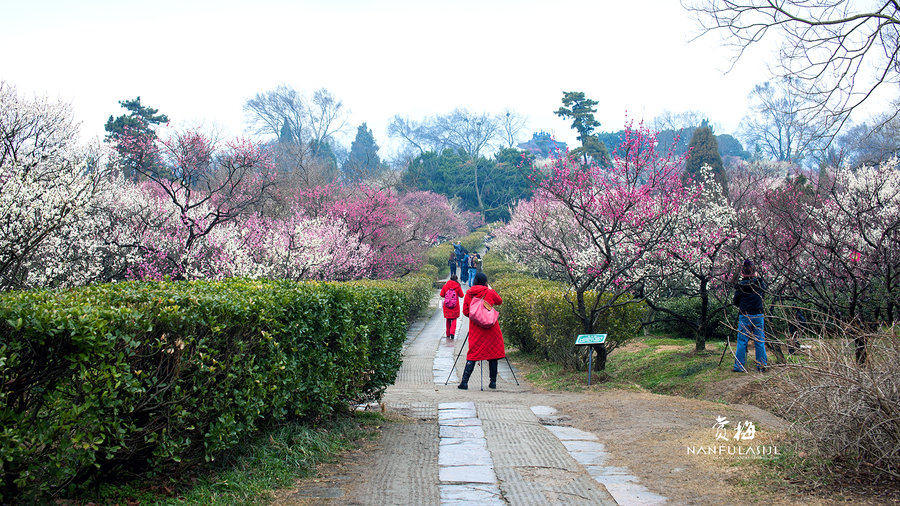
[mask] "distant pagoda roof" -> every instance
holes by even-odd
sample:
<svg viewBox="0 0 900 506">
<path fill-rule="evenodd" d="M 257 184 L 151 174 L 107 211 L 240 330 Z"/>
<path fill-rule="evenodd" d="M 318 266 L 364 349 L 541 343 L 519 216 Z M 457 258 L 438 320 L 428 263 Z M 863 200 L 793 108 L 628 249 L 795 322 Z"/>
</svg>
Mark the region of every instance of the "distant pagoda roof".
<svg viewBox="0 0 900 506">
<path fill-rule="evenodd" d="M 564 142 L 554 140 L 549 132 L 539 131 L 541 132 L 534 133 L 531 140 L 518 144 L 519 149 L 526 151 L 540 158 L 548 158 L 554 154 L 565 154 L 568 145 Z"/>
</svg>

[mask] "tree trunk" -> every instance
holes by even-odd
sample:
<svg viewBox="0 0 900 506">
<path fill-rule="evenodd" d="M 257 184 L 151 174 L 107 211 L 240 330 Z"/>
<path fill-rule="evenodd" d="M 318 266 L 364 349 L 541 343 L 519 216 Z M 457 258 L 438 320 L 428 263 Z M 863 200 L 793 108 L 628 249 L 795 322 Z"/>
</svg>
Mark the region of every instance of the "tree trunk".
<svg viewBox="0 0 900 506">
<path fill-rule="evenodd" d="M 695 351 L 700 352 L 705 350 L 706 339 L 709 331 L 708 317 L 709 307 L 708 280 L 704 278 L 700 283 L 700 294 L 701 302 L 700 319 L 695 342 Z"/>
<path fill-rule="evenodd" d="M 597 358 L 595 362 L 595 371 L 601 371 L 605 370 L 606 363 L 607 359 L 607 352 L 606 348 L 605 344 L 593 345 L 591 352 L 596 351 L 597 353 Z"/>
<path fill-rule="evenodd" d="M 484 206 L 479 184 L 478 177 L 478 171 L 477 160 L 473 159 L 474 183 L 475 191 L 479 209 L 482 219 L 486 221 Z"/>
<path fill-rule="evenodd" d="M 860 335 L 854 338 L 855 346 L 855 358 L 857 363 L 861 365 L 865 363 L 867 358 L 866 341 L 865 336 Z"/>
<path fill-rule="evenodd" d="M 591 334 L 594 332 L 593 325 L 593 314 L 587 314 L 584 296 L 584 292 L 577 290 L 576 292 L 577 308 L 578 314 L 582 321 L 584 334 Z M 605 343 L 601 344 L 591 345 L 589 349 L 589 353 L 597 352 L 597 359 L 594 366 L 594 370 L 601 371 L 605 369 L 607 358 L 607 352 Z"/>
</svg>

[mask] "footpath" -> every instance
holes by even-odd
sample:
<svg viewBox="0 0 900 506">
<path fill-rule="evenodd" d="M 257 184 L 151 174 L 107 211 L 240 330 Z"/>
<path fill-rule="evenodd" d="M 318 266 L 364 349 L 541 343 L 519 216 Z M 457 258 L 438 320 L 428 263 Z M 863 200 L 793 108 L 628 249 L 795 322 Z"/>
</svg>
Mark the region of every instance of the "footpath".
<svg viewBox="0 0 900 506">
<path fill-rule="evenodd" d="M 295 488 L 277 491 L 275 504 L 442 505 L 481 504 L 487 505 L 594 504 L 603 505 L 686 504 L 716 504 L 741 502 L 723 482 L 719 461 L 701 456 L 686 457 L 685 445 L 692 439 L 712 444 L 708 434 L 719 412 L 735 418 L 753 416 L 770 424 L 778 423 L 774 417 L 747 405 L 743 411 L 704 401 L 686 400 L 637 392 L 618 392 L 595 395 L 535 392 L 505 360 L 500 360 L 497 390 L 487 389 L 487 363 L 476 366 L 467 390 L 457 389 L 459 369 L 465 362 L 468 318 L 458 319 L 457 340 L 446 340 L 439 297 L 433 297 L 431 318 L 417 320 L 409 330 L 403 353 L 403 363 L 395 383 L 386 390 L 381 408 L 391 421 L 381 428 L 381 437 L 322 472 L 320 478 L 299 482 Z M 462 352 L 455 369 L 454 360 Z"/>
</svg>

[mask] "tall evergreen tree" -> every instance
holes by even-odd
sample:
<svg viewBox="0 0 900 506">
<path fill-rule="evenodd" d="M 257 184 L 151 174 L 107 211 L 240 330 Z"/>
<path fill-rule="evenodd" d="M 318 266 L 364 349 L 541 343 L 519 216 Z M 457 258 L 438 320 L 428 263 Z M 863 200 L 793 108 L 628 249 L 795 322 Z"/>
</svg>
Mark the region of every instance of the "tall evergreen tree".
<svg viewBox="0 0 900 506">
<path fill-rule="evenodd" d="M 380 170 L 381 162 L 377 153 L 378 147 L 375 142 L 373 134 L 364 121 L 359 127 L 355 138 L 351 145 L 349 156 L 342 169 L 345 178 L 352 181 L 362 180 L 377 174 Z"/>
<path fill-rule="evenodd" d="M 148 136 L 152 139 L 156 137 L 153 126 L 169 122 L 168 116 L 162 114 L 158 114 L 158 109 L 142 106 L 140 97 L 139 96 L 132 100 L 125 100 L 119 101 L 119 105 L 130 112 L 126 115 L 122 115 L 114 118 L 111 114 L 105 126 L 107 134 L 107 140 L 118 140 L 121 136 L 125 134 L 126 128 L 131 135 Z"/>
<path fill-rule="evenodd" d="M 572 118 L 572 128 L 578 132 L 577 139 L 582 143 L 581 147 L 571 151 L 571 156 L 581 156 L 586 164 L 589 157 L 602 164 L 606 164 L 610 158 L 605 144 L 593 133 L 596 128 L 600 126 L 600 122 L 595 119 L 594 114 L 598 111 L 594 108 L 599 102 L 586 98 L 584 92 L 563 92 L 563 106 L 554 112 L 562 118 Z"/>
<path fill-rule="evenodd" d="M 709 165 L 713 170 L 715 176 L 724 189 L 726 183 L 724 167 L 722 159 L 719 153 L 717 140 L 707 120 L 703 120 L 700 127 L 696 128 L 694 131 L 688 147 L 690 151 L 687 158 L 685 166 L 685 175 L 695 178 L 699 177 L 700 169 L 705 165 Z"/>
<path fill-rule="evenodd" d="M 125 100 L 119 101 L 119 105 L 130 112 L 114 118 L 111 114 L 104 128 L 107 132 L 106 140 L 113 142 L 123 161 L 122 166 L 125 177 L 133 180 L 140 179 L 140 175 L 154 169 L 157 161 L 152 155 L 139 149 L 135 150 L 135 146 L 146 145 L 156 139 L 155 126 L 168 122 L 169 118 L 163 114 L 158 114 L 158 109 L 143 106 L 139 96 L 132 100 Z M 142 139 L 144 143 L 122 143 L 126 135 L 133 138 Z M 130 144 L 132 148 L 125 148 Z"/>
</svg>

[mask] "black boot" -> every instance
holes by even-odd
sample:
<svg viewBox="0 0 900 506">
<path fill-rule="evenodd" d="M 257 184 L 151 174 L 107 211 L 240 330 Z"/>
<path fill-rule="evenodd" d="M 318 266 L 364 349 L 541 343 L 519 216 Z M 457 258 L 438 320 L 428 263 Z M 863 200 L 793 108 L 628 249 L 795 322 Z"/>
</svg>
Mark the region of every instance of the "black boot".
<svg viewBox="0 0 900 506">
<path fill-rule="evenodd" d="M 491 389 L 496 389 L 496 381 L 498 370 L 498 360 L 489 360 L 489 376 L 490 380 L 489 387 Z"/>
<path fill-rule="evenodd" d="M 465 389 L 464 390 L 468 388 L 468 381 L 474 369 L 476 362 L 477 361 L 467 360 L 463 373 L 461 381 L 457 388 L 461 389 Z"/>
</svg>

